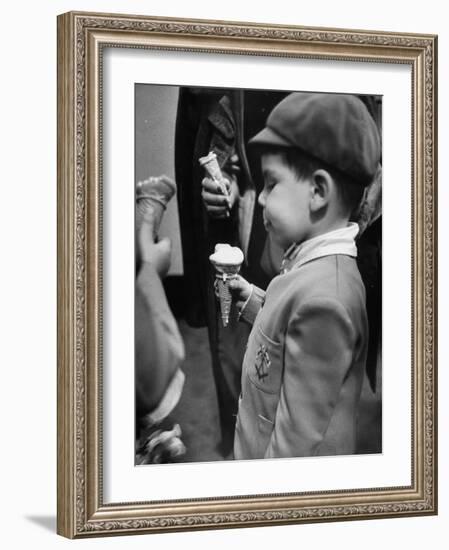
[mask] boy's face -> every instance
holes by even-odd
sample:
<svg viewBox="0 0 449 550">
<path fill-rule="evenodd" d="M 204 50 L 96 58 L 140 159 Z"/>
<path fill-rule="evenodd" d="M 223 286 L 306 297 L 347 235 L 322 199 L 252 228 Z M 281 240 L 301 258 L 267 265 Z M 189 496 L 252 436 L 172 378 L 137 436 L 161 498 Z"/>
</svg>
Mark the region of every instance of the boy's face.
<svg viewBox="0 0 449 550">
<path fill-rule="evenodd" d="M 300 243 L 310 238 L 312 226 L 309 207 L 312 194 L 311 183 L 307 180 L 299 179 L 295 172 L 287 165 L 281 153 L 263 154 L 261 163 L 264 182 L 264 188 L 259 196 L 258 201 L 263 208 L 263 215 L 265 228 L 272 236 L 276 243 L 285 250 L 293 243 Z"/>
</svg>

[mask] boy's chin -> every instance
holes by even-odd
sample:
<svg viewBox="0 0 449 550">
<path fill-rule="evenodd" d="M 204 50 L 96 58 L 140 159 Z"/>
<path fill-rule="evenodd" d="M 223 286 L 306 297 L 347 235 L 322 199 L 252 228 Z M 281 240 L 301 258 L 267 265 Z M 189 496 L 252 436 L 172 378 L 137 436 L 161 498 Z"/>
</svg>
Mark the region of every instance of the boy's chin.
<svg viewBox="0 0 449 550">
<path fill-rule="evenodd" d="M 277 238 L 274 236 L 272 236 L 272 239 L 275 245 L 277 246 L 285 252 L 293 243 L 286 240 Z"/>
<path fill-rule="evenodd" d="M 271 240 L 276 246 L 285 251 L 293 244 L 293 241 L 290 242 L 287 238 L 280 236 L 274 229 L 273 225 L 268 220 L 264 219 L 263 221 L 265 229 Z"/>
</svg>

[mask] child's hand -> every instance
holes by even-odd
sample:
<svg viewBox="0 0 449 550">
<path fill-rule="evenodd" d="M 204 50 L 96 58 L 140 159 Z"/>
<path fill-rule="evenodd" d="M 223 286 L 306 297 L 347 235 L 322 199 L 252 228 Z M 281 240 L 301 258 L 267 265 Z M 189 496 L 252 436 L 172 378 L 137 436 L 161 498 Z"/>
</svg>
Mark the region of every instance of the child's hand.
<svg viewBox="0 0 449 550">
<path fill-rule="evenodd" d="M 167 238 L 162 239 L 156 243 L 154 236 L 154 213 L 149 209 L 145 214 L 140 228 L 138 232 L 137 245 L 141 260 L 144 262 L 152 264 L 161 278 L 166 275 L 170 267 L 171 251 L 171 241 Z"/>
<path fill-rule="evenodd" d="M 233 207 L 238 197 L 238 187 L 235 178 L 229 179 L 225 177 L 222 181 L 227 191 L 227 195 L 224 195 L 220 186 L 216 181 L 206 176 L 202 181 L 202 198 L 206 209 L 211 218 L 220 219 L 229 217 L 229 212 Z"/>
<path fill-rule="evenodd" d="M 229 287 L 233 295 L 233 300 L 240 311 L 250 296 L 252 291 L 252 285 L 242 277 L 238 275 L 229 282 Z"/>
</svg>

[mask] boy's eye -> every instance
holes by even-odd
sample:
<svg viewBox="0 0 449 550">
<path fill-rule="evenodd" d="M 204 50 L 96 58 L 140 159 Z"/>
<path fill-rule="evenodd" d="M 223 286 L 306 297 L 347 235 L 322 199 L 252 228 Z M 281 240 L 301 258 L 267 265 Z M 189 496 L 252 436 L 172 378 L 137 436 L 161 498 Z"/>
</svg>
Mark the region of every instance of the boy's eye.
<svg viewBox="0 0 449 550">
<path fill-rule="evenodd" d="M 270 181 L 265 184 L 265 188 L 266 192 L 270 192 L 276 184 L 278 182 L 274 181 Z"/>
</svg>

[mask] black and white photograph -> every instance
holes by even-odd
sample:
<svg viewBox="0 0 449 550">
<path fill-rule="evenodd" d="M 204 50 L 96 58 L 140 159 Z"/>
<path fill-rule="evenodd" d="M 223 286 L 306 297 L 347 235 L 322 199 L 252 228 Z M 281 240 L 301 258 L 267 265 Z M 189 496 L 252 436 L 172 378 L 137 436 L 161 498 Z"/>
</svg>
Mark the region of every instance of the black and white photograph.
<svg viewBox="0 0 449 550">
<path fill-rule="evenodd" d="M 192 87 L 135 83 L 135 327 L 135 465 L 374 454 L 382 453 L 382 96 L 313 91 Z"/>
<path fill-rule="evenodd" d="M 437 35 L 406 31 L 378 31 L 359 28 L 279 24 L 71 11 L 58 16 L 58 127 L 57 326 L 58 330 L 57 431 L 57 530 L 63 537 L 74 538 L 300 524 L 312 534 L 315 524 L 436 515 L 438 510 L 437 371 Z"/>
</svg>

